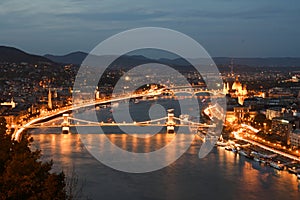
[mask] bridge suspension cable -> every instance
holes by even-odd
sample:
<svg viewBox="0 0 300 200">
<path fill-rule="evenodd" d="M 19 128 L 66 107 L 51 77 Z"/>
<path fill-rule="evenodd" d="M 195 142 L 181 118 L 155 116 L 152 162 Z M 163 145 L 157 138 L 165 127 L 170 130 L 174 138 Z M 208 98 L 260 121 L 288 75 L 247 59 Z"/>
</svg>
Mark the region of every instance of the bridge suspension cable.
<svg viewBox="0 0 300 200">
<path fill-rule="evenodd" d="M 168 117 L 163 117 L 161 118 L 160 118 L 152 120 L 145 121 L 139 122 L 135 122 L 138 123 L 143 123 L 141 124 L 145 123 L 148 123 L 160 121 L 168 119 L 166 118 Z"/>
<path fill-rule="evenodd" d="M 195 121 L 184 120 L 180 118 L 174 117 L 174 119 L 180 121 L 180 122 L 184 122 L 192 125 L 203 127 L 215 127 L 215 125 L 203 124 L 204 123 L 193 122 Z"/>
<path fill-rule="evenodd" d="M 90 121 L 76 118 L 70 117 L 69 116 L 69 120 L 72 120 L 86 123 L 91 124 L 97 124 L 98 126 L 99 122 Z"/>
</svg>

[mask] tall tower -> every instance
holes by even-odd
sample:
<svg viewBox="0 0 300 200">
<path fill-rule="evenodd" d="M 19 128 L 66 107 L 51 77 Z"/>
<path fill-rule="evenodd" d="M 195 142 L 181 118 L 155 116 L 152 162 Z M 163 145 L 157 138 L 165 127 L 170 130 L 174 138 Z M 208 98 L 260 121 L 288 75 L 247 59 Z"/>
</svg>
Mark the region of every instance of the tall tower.
<svg viewBox="0 0 300 200">
<path fill-rule="evenodd" d="M 230 74 L 231 73 L 230 75 L 233 77 L 234 77 L 233 64 L 233 59 L 231 59 L 231 60 L 230 66 L 231 70 Z"/>
<path fill-rule="evenodd" d="M 48 98 L 48 108 L 51 109 L 52 109 L 52 96 L 50 88 L 49 87 Z"/>
</svg>

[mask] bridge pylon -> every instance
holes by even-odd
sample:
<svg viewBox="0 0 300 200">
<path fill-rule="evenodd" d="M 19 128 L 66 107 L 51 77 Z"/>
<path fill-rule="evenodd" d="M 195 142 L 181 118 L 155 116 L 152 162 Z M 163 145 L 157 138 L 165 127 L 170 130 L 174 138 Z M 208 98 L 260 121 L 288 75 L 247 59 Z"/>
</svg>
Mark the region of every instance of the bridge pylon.
<svg viewBox="0 0 300 200">
<path fill-rule="evenodd" d="M 175 132 L 175 124 L 176 124 L 174 120 L 174 109 L 168 109 L 167 122 L 166 120 L 167 129 L 167 133 L 170 134 L 174 134 Z"/>
<path fill-rule="evenodd" d="M 68 134 L 70 131 L 70 125 L 69 118 L 69 114 L 63 114 L 63 121 L 61 125 L 62 125 L 62 133 L 64 134 Z"/>
</svg>

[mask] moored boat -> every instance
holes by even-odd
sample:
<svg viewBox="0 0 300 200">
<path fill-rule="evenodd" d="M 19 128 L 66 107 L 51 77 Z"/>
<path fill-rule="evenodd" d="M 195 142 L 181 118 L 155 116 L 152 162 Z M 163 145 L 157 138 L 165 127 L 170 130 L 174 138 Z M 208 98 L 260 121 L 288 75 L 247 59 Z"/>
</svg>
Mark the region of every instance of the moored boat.
<svg viewBox="0 0 300 200">
<path fill-rule="evenodd" d="M 224 147 L 228 145 L 228 143 L 227 142 L 217 141 L 216 145 L 219 146 Z"/>
<path fill-rule="evenodd" d="M 253 160 L 257 162 L 260 162 L 261 161 L 258 157 L 254 157 Z"/>
<path fill-rule="evenodd" d="M 232 150 L 232 152 L 237 153 L 238 149 L 237 151 L 237 148 L 233 147 Z"/>
<path fill-rule="evenodd" d="M 270 166 L 274 168 L 279 170 L 283 170 L 283 166 L 279 164 L 278 164 L 275 162 L 270 162 Z"/>
<path fill-rule="evenodd" d="M 290 173 L 298 175 L 296 174 L 300 173 L 300 169 L 298 169 L 294 167 L 291 168 L 290 166 L 288 169 L 289 174 Z"/>
<path fill-rule="evenodd" d="M 225 150 L 232 151 L 232 147 L 231 146 L 227 146 L 226 145 Z"/>
<path fill-rule="evenodd" d="M 217 146 L 222 146 L 223 147 L 228 146 L 229 142 L 228 141 L 224 141 L 223 137 L 221 136 L 223 135 L 221 135 L 216 143 Z"/>
<path fill-rule="evenodd" d="M 254 156 L 250 154 L 246 154 L 245 157 L 249 159 L 253 159 L 254 157 Z"/>
<path fill-rule="evenodd" d="M 241 150 L 238 152 L 240 155 L 247 156 L 247 154 L 244 150 Z"/>
<path fill-rule="evenodd" d="M 261 158 L 260 157 L 260 162 L 264 164 L 268 163 L 267 162 L 265 159 Z"/>
</svg>

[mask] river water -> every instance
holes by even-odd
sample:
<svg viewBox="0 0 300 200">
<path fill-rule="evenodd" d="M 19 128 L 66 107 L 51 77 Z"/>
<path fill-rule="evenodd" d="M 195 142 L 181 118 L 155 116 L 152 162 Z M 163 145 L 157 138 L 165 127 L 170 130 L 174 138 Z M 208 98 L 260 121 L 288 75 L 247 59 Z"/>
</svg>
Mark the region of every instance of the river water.
<svg viewBox="0 0 300 200">
<path fill-rule="evenodd" d="M 201 145 L 201 141 L 196 137 L 187 151 L 176 161 L 172 164 L 160 170 L 148 173 L 134 174 L 117 171 L 106 166 L 93 158 L 81 141 L 79 134 L 60 134 L 58 130 L 39 129 L 31 132 L 34 139 L 33 148 L 38 148 L 42 150 L 43 160 L 48 160 L 53 159 L 55 171 L 63 170 L 68 174 L 74 168 L 79 178 L 79 182 L 83 187 L 83 194 L 93 199 L 208 199 L 295 199 L 300 200 L 300 182 L 295 175 L 290 174 L 285 171 L 280 171 L 228 151 L 220 147 L 215 147 L 205 158 L 199 159 L 198 154 Z M 156 148 L 160 148 L 166 144 L 172 139 L 168 134 L 156 134 L 150 141 L 148 138 L 138 143 L 135 137 L 130 137 L 125 134 L 116 134 L 98 135 L 97 137 L 107 137 L 120 147 L 134 151 L 149 152 Z M 91 135 L 91 143 L 93 143 L 95 135 Z M 187 137 L 183 135 L 179 137 Z"/>
</svg>

